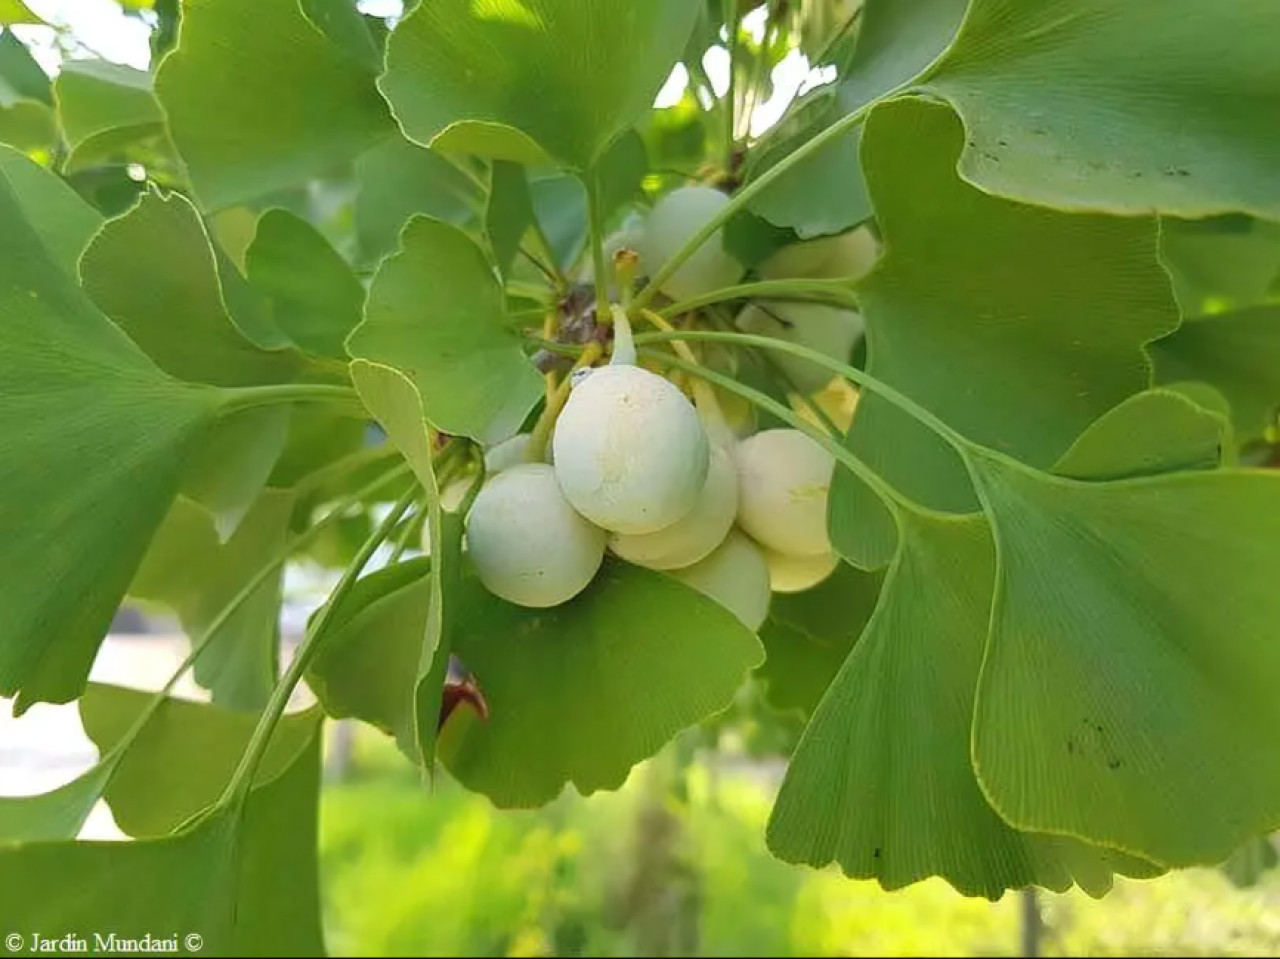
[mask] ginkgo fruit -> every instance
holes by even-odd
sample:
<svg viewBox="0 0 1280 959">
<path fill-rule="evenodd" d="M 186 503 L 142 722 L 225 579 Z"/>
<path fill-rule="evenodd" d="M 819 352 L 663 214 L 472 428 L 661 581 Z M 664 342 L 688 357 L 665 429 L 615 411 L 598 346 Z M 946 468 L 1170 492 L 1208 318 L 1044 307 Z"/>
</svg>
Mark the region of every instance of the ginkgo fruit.
<svg viewBox="0 0 1280 959">
<path fill-rule="evenodd" d="M 829 577 L 835 570 L 838 564 L 838 557 L 832 552 L 810 556 L 795 556 L 764 548 L 763 552 L 769 572 L 771 591 L 778 593 L 793 593 L 802 592 L 818 585 Z"/>
<path fill-rule="evenodd" d="M 771 429 L 752 435 L 740 443 L 737 450 L 739 473 L 739 502 L 738 523 L 747 533 L 765 547 L 793 556 L 807 557 L 824 555 L 832 550 L 827 529 L 827 506 L 829 489 L 834 471 L 834 458 L 818 443 L 806 434 L 796 429 Z"/>
<path fill-rule="evenodd" d="M 553 437 L 554 469 L 567 501 L 591 522 L 614 533 L 649 534 L 677 522 L 693 510 L 707 477 L 710 457 L 708 439 L 694 406 L 677 387 L 663 377 L 627 363 L 615 363 L 594 370 L 574 386 L 557 421 Z"/>
<path fill-rule="evenodd" d="M 708 186 L 696 185 L 676 189 L 661 198 L 649 213 L 637 239 L 642 273 L 653 277 L 675 253 L 729 203 L 729 198 L 719 190 Z M 661 292 L 674 300 L 683 300 L 709 293 L 738 283 L 745 271 L 741 263 L 724 249 L 724 231 L 718 228 L 662 285 Z"/>
<path fill-rule="evenodd" d="M 530 433 L 520 433 L 491 447 L 485 452 L 484 459 L 486 473 L 491 475 L 499 473 L 514 466 L 529 461 L 529 446 L 532 438 Z"/>
<path fill-rule="evenodd" d="M 680 581 L 704 594 L 731 612 L 750 630 L 757 631 L 767 616 L 771 596 L 768 567 L 759 547 L 740 531 L 735 528 L 712 553 L 698 563 L 670 574 Z"/>
<path fill-rule="evenodd" d="M 861 315 L 853 310 L 812 302 L 769 300 L 746 306 L 738 315 L 735 325 L 744 332 L 771 337 L 804 346 L 841 363 L 849 363 L 854 347 L 865 333 L 865 323 Z M 825 387 L 836 374 L 831 370 L 802 357 L 776 350 L 769 353 L 796 391 L 805 394 L 813 393 Z"/>
<path fill-rule="evenodd" d="M 657 570 L 677 569 L 691 565 L 706 557 L 724 540 L 735 520 L 738 502 L 738 480 L 736 466 L 729 448 L 717 447 L 712 450 L 706 480 L 693 508 L 687 516 L 667 527 L 647 534 L 611 534 L 608 543 L 610 550 L 620 557 L 634 564 Z"/>
<path fill-rule="evenodd" d="M 864 226 L 844 233 L 796 243 L 782 247 L 756 268 L 762 279 L 769 280 L 797 278 L 836 279 L 858 280 L 867 274 L 875 263 L 879 253 L 879 244 L 870 230 Z"/>
<path fill-rule="evenodd" d="M 606 533 L 579 514 L 563 496 L 553 466 L 529 462 L 512 467 L 491 478 L 475 498 L 467 518 L 466 544 L 471 560 L 483 585 L 494 594 L 517 605 L 536 608 L 552 607 L 568 601 L 588 585 L 599 570 L 605 551 Z"/>
</svg>

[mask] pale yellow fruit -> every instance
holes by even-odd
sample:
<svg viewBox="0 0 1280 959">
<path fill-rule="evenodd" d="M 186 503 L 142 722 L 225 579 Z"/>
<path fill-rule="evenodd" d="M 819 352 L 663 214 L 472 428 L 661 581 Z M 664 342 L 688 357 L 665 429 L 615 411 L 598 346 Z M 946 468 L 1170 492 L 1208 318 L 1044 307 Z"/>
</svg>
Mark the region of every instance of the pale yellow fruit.
<svg viewBox="0 0 1280 959">
<path fill-rule="evenodd" d="M 603 561 L 606 533 L 586 520 L 564 498 L 552 467 L 546 464 L 522 464 L 510 468 L 492 478 L 478 494 L 467 517 L 466 543 L 470 558 L 483 585 L 496 596 L 524 607 L 543 608 L 561 605 L 582 591 L 592 580 Z"/>
<path fill-rule="evenodd" d="M 855 346 L 865 333 L 865 323 L 861 315 L 855 311 L 813 302 L 768 300 L 746 306 L 736 318 L 735 325 L 744 332 L 766 336 L 806 347 L 834 360 L 848 364 Z M 798 393 L 809 394 L 821 390 L 838 374 L 810 360 L 778 350 L 769 350 L 769 354 Z"/>
<path fill-rule="evenodd" d="M 765 547 L 794 556 L 817 556 L 832 552 L 827 529 L 827 501 L 835 460 L 824 448 L 806 434 L 794 429 L 772 429 L 755 434 L 740 443 L 737 452 L 740 485 L 738 523 L 750 535 Z"/>
<path fill-rule="evenodd" d="M 631 534 L 651 533 L 677 522 L 693 510 L 707 477 L 710 455 L 708 440 L 696 410 L 683 393 L 665 378 L 631 365 L 612 365 L 596 369 L 575 385 L 557 421 L 553 438 L 554 470 L 566 498 L 585 518 L 611 532 Z"/>
<path fill-rule="evenodd" d="M 484 456 L 486 473 L 491 475 L 499 473 L 511 467 L 528 461 L 528 452 L 532 434 L 520 433 L 493 446 L 486 451 Z"/>
<path fill-rule="evenodd" d="M 680 581 L 704 594 L 731 612 L 751 631 L 758 631 L 767 616 L 770 601 L 769 572 L 763 555 L 757 545 L 737 529 L 733 529 L 718 548 L 699 563 L 670 574 Z"/>
<path fill-rule="evenodd" d="M 641 273 L 654 277 L 672 256 L 705 225 L 728 205 L 729 197 L 713 187 L 696 185 L 679 188 L 662 197 L 648 214 L 638 240 L 637 250 L 641 258 Z M 674 300 L 685 300 L 736 284 L 745 271 L 741 263 L 723 248 L 723 229 L 717 229 L 663 284 L 660 291 Z"/>
<path fill-rule="evenodd" d="M 820 554 L 816 556 L 797 557 L 767 549 L 762 549 L 769 571 L 771 591 L 778 593 L 797 593 L 813 588 L 828 578 L 837 569 L 838 559 L 834 553 Z"/>
<path fill-rule="evenodd" d="M 631 563 L 657 570 L 679 569 L 700 561 L 708 555 L 722 542 L 734 523 L 738 502 L 738 481 L 736 467 L 730 449 L 719 447 L 712 450 L 706 481 L 694 507 L 688 515 L 669 526 L 651 533 L 635 535 L 611 534 L 607 545 L 615 554 Z"/>
<path fill-rule="evenodd" d="M 879 244 L 870 230 L 864 226 L 844 233 L 789 245 L 780 249 L 756 269 L 763 280 L 801 278 L 858 280 L 869 272 L 879 255 Z"/>
</svg>

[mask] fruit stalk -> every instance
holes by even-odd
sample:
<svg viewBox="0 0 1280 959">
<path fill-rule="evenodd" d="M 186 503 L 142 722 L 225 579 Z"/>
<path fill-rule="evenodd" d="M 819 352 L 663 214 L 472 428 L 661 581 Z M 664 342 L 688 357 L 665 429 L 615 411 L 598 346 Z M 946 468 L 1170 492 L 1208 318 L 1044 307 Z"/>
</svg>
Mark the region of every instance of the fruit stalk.
<svg viewBox="0 0 1280 959">
<path fill-rule="evenodd" d="M 599 343 L 593 341 L 584 348 L 578 356 L 569 375 L 564 378 L 548 398 L 543 411 L 534 427 L 529 444 L 528 459 L 533 462 L 540 462 L 545 459 L 547 446 L 555 422 L 568 399 L 572 384 L 572 371 L 592 365 L 602 354 L 602 349 Z"/>
</svg>

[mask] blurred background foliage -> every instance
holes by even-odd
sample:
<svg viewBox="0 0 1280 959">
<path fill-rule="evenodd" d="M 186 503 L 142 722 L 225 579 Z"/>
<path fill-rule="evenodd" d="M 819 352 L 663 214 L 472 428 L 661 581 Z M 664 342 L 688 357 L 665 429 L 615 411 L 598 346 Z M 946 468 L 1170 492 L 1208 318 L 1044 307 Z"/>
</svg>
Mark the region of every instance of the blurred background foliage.
<svg viewBox="0 0 1280 959">
<path fill-rule="evenodd" d="M 428 795 L 388 739 L 364 726 L 357 730 L 345 772 L 322 795 L 321 863 L 329 946 L 334 955 L 371 956 L 1015 956 L 1024 954 L 1021 903 L 1013 894 L 996 903 L 962 897 L 939 879 L 887 894 L 875 882 L 849 881 L 834 870 L 815 871 L 781 863 L 768 854 L 762 838 L 781 764 L 752 758 L 735 736 L 711 751 L 702 737 L 687 736 L 635 771 L 621 791 L 583 798 L 570 791 L 539 811 L 501 811 L 441 775 Z M 1038 896 L 1044 921 L 1038 947 L 1045 956 L 1252 956 L 1280 954 L 1280 878 L 1272 871 L 1249 889 L 1236 888 L 1223 872 L 1207 869 L 1178 872 L 1150 882 L 1120 880 L 1108 897 L 1097 902 L 1078 892 Z"/>
</svg>

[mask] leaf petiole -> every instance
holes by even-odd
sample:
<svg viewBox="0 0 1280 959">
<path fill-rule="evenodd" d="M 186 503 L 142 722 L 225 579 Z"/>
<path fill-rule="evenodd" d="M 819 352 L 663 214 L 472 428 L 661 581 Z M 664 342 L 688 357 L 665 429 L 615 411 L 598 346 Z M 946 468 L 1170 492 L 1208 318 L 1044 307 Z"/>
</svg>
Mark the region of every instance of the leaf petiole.
<svg viewBox="0 0 1280 959">
<path fill-rule="evenodd" d="M 842 305 L 857 306 L 857 296 L 845 280 L 797 278 L 755 282 L 731 286 L 666 306 L 657 311 L 660 316 L 671 318 L 710 305 L 741 299 L 767 299 L 826 302 L 832 299 Z"/>
<path fill-rule="evenodd" d="M 606 323 L 610 321 L 609 278 L 603 244 L 603 218 L 600 201 L 598 177 L 593 169 L 584 176 L 584 183 L 587 201 L 589 236 L 595 284 L 596 308 L 597 323 Z"/>
<path fill-rule="evenodd" d="M 192 668 L 214 638 L 241 606 L 292 556 L 353 507 L 378 490 L 409 472 L 408 464 L 402 464 L 343 499 L 305 531 L 294 538 L 256 572 L 216 615 L 198 638 L 192 640 L 190 652 L 174 671 L 161 689 L 156 692 L 139 715 L 122 736 L 100 760 L 100 765 L 118 764 L 188 670 Z"/>
<path fill-rule="evenodd" d="M 392 509 L 362 546 L 346 569 L 326 603 L 309 627 L 303 640 L 281 679 L 276 685 L 237 767 L 216 806 L 225 809 L 241 809 L 251 787 L 253 778 L 265 754 L 274 730 L 286 708 L 290 697 L 314 657 L 343 598 L 350 590 L 374 553 L 401 521 L 405 513 L 421 494 L 415 483 L 400 498 Z"/>
<path fill-rule="evenodd" d="M 297 383 L 293 384 L 275 384 L 248 387 L 224 388 L 220 390 L 224 397 L 221 411 L 224 415 L 248 409 L 281 404 L 309 402 L 332 403 L 359 402 L 358 394 L 350 387 L 334 385 Z"/>
<path fill-rule="evenodd" d="M 728 343 L 788 353 L 807 360 L 827 369 L 882 397 L 935 433 L 962 454 L 973 450 L 976 446 L 928 410 L 887 384 L 873 376 L 809 348 L 783 340 L 752 334 L 696 330 L 678 331 L 644 334 L 636 338 L 638 342 L 661 342 L 674 339 Z"/>
</svg>

